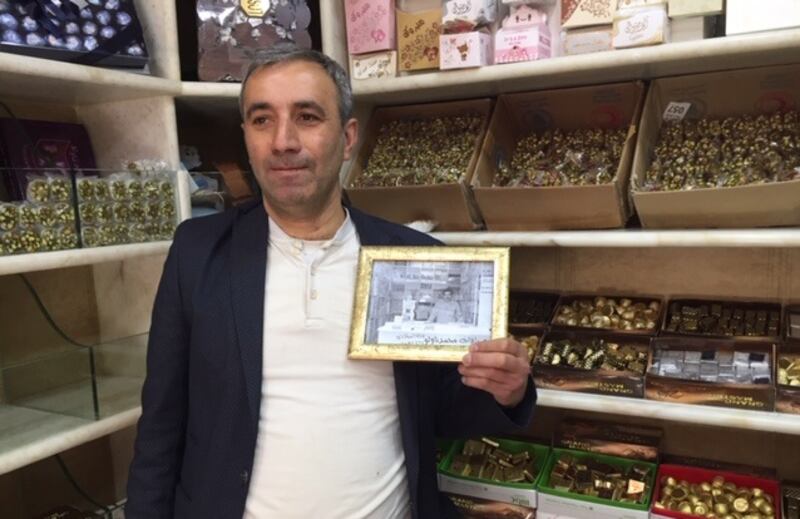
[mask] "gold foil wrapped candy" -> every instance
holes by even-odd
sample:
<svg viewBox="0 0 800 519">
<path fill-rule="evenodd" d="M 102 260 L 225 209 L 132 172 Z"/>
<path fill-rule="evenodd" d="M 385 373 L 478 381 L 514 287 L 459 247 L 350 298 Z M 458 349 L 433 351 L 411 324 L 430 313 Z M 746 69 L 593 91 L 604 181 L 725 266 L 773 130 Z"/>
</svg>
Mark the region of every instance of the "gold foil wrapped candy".
<svg viewBox="0 0 800 519">
<path fill-rule="evenodd" d="M 26 192 L 27 190 L 26 197 L 28 201 L 39 203 L 45 203 L 50 201 L 50 184 L 46 178 L 42 177 L 38 177 L 31 180 L 27 185 Z"/>
<path fill-rule="evenodd" d="M 546 340 L 535 358 L 535 364 L 551 365 L 569 367 L 586 370 L 600 369 L 610 371 L 630 372 L 643 375 L 647 367 L 648 352 L 646 344 L 638 347 L 630 345 L 622 345 L 612 340 L 606 340 L 600 336 L 574 339 Z"/>
<path fill-rule="evenodd" d="M 766 493 L 760 488 L 738 487 L 732 483 L 726 481 L 721 476 L 717 476 L 710 482 L 703 482 L 699 484 L 691 484 L 686 481 L 677 481 L 673 478 L 663 478 L 660 483 L 661 487 L 660 499 L 653 504 L 654 508 L 677 511 L 694 516 L 724 519 L 730 518 L 771 519 L 775 517 L 775 507 L 772 496 Z"/>
<path fill-rule="evenodd" d="M 646 302 L 641 301 L 635 302 L 627 298 L 614 299 L 600 296 L 592 299 L 588 298 L 578 298 L 567 304 L 561 304 L 553 320 L 554 325 L 609 329 L 628 331 L 634 330 L 651 331 L 656 329 L 661 308 L 661 302 L 654 300 Z"/>
<path fill-rule="evenodd" d="M 624 146 L 626 133 L 626 129 L 588 129 L 566 130 L 556 130 L 528 135 L 518 141 L 510 163 L 501 164 L 494 182 L 495 186 L 507 187 L 530 186 L 574 186 L 607 184 L 614 180 Z"/>
<path fill-rule="evenodd" d="M 780 355 L 778 362 L 778 369 L 777 373 L 778 379 L 778 384 L 791 386 L 800 387 L 800 355 Z"/>
<path fill-rule="evenodd" d="M 753 116 L 749 115 L 719 119 L 683 120 L 679 122 L 664 124 L 654 150 L 652 163 L 639 187 L 644 191 L 661 191 L 727 187 L 783 181 L 800 178 L 800 113 L 796 111 Z"/>
<path fill-rule="evenodd" d="M 377 141 L 368 162 L 367 166 L 356 181 L 358 187 L 416 185 L 428 185 L 458 182 L 466 172 L 475 149 L 484 121 L 483 116 L 445 116 L 426 119 L 393 120 L 386 123 L 380 127 Z"/>
<path fill-rule="evenodd" d="M 601 498 L 618 502 L 644 504 L 649 493 L 648 484 L 651 469 L 643 465 L 633 465 L 626 469 L 599 461 L 593 458 L 578 458 L 563 452 L 556 461 L 550 475 L 549 486 L 560 491 Z"/>
<path fill-rule="evenodd" d="M 504 450 L 496 440 L 484 437 L 479 440 L 467 440 L 464 444 L 461 453 L 454 456 L 449 468 L 450 471 L 463 476 L 505 483 L 533 483 L 537 475 L 535 459 L 531 453 L 525 450 L 515 453 Z"/>
</svg>

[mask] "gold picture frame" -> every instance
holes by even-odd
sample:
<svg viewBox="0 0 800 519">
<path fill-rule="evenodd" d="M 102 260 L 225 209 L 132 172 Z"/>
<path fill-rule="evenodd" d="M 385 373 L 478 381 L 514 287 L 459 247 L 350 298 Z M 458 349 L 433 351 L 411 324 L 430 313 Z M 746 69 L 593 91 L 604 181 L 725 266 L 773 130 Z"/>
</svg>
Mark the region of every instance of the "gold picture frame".
<svg viewBox="0 0 800 519">
<path fill-rule="evenodd" d="M 402 246 L 378 247 L 364 246 L 360 252 L 348 357 L 353 359 L 460 362 L 472 342 L 507 337 L 510 249 L 506 247 L 476 247 Z"/>
</svg>

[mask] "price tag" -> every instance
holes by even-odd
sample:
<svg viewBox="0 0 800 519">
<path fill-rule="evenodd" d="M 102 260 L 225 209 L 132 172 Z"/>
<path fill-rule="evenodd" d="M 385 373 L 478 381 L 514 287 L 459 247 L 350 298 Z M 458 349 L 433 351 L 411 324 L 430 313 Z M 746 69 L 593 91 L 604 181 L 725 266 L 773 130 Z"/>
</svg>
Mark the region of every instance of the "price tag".
<svg viewBox="0 0 800 519">
<path fill-rule="evenodd" d="M 687 114 L 691 108 L 691 102 L 670 102 L 666 108 L 663 115 L 663 121 L 679 121 L 683 119 Z"/>
</svg>

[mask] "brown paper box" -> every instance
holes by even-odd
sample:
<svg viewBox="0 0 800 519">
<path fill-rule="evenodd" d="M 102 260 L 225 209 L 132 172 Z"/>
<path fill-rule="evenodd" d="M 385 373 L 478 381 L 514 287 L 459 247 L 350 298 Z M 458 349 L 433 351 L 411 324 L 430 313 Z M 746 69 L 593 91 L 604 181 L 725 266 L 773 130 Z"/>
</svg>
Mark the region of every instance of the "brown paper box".
<svg viewBox="0 0 800 519">
<path fill-rule="evenodd" d="M 571 418 L 567 418 L 560 423 L 553 439 L 553 447 L 558 448 L 565 448 L 579 450 L 652 462 L 658 462 L 663 430 L 655 427 Z"/>
<path fill-rule="evenodd" d="M 630 372 L 595 370 L 584 370 L 567 366 L 555 366 L 533 363 L 532 370 L 534 379 L 538 388 L 636 398 L 644 398 L 644 375 Z M 649 350 L 650 337 L 633 336 L 600 332 L 571 332 L 554 330 L 546 334 L 540 341 L 540 350 L 547 341 L 555 341 L 564 339 L 585 340 L 600 336 L 608 341 L 633 346 L 638 350 L 642 349 Z"/>
<path fill-rule="evenodd" d="M 530 230 L 618 228 L 624 226 L 631 212 L 627 199 L 627 185 L 636 137 L 636 125 L 645 87 L 640 82 L 504 95 L 500 95 L 484 142 L 473 182 L 475 198 L 489 230 Z M 614 182 L 609 184 L 592 186 L 529 187 L 491 187 L 501 160 L 511 161 L 517 141 L 532 131 L 544 131 L 548 129 L 616 128 L 628 126 L 628 135 Z"/>
<path fill-rule="evenodd" d="M 432 220 L 438 223 L 437 231 L 458 231 L 473 230 L 480 225 L 481 220 L 467 187 L 473 175 L 480 145 L 483 140 L 492 105 L 492 99 L 473 100 L 403 106 L 376 109 L 371 117 L 365 133 L 366 139 L 348 173 L 345 185 L 348 196 L 355 207 L 397 223 L 406 223 L 418 220 Z M 388 187 L 353 187 L 367 164 L 376 143 L 380 126 L 387 121 L 406 118 L 415 119 L 469 114 L 479 114 L 485 118 L 484 129 L 477 137 L 473 154 L 466 172 L 459 183 L 431 185 Z"/>
<path fill-rule="evenodd" d="M 730 384 L 674 378 L 650 374 L 650 370 L 656 349 L 669 349 L 689 351 L 703 351 L 707 350 L 726 351 L 742 351 L 759 352 L 769 354 L 773 366 L 775 359 L 775 344 L 768 342 L 749 342 L 745 343 L 728 340 L 687 338 L 655 338 L 652 343 L 651 358 L 645 380 L 645 398 L 652 400 L 689 404 L 762 411 L 773 411 L 775 407 L 775 386 L 771 384 Z"/>
<path fill-rule="evenodd" d="M 692 102 L 692 107 L 687 117 L 720 117 L 767 113 L 800 105 L 800 65 L 781 66 L 676 77 L 654 80 L 651 84 L 642 114 L 631 176 L 632 197 L 643 228 L 739 228 L 800 225 L 800 180 L 775 183 L 722 188 L 706 188 L 687 191 L 657 192 L 640 192 L 636 190 L 650 165 L 665 109 L 670 102 Z"/>
<path fill-rule="evenodd" d="M 442 9 L 436 9 L 410 13 L 398 9 L 396 13 L 398 46 L 398 70 L 403 71 L 437 69 L 439 65 L 439 38 L 442 14 Z"/>
</svg>

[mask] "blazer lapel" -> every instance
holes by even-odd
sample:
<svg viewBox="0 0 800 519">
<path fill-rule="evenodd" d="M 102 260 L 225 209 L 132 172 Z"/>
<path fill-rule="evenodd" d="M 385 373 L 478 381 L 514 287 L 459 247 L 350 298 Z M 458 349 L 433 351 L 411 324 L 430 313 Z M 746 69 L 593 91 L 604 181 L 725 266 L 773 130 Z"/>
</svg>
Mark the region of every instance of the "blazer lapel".
<svg viewBox="0 0 800 519">
<path fill-rule="evenodd" d="M 413 504 L 418 502 L 417 487 L 419 479 L 419 460 L 418 429 L 420 420 L 418 414 L 418 372 L 416 363 L 408 362 L 393 362 L 393 368 L 403 444 L 406 457 L 406 467 L 410 490 Z M 403 245 L 391 240 L 387 234 L 376 227 L 375 222 L 371 217 L 349 206 L 348 211 L 357 231 L 362 245 L 373 246 Z"/>
<path fill-rule="evenodd" d="M 262 204 L 258 204 L 241 212 L 233 226 L 231 253 L 231 294 L 235 327 L 245 380 L 246 393 L 254 427 L 257 427 L 260 407 L 263 370 L 262 364 L 264 295 L 268 238 L 268 224 L 267 215 Z"/>
</svg>

